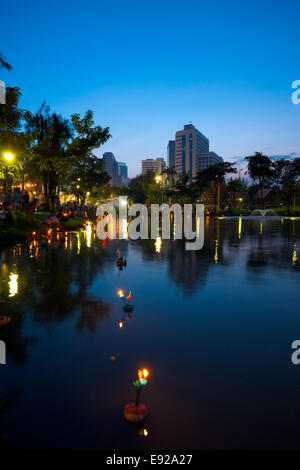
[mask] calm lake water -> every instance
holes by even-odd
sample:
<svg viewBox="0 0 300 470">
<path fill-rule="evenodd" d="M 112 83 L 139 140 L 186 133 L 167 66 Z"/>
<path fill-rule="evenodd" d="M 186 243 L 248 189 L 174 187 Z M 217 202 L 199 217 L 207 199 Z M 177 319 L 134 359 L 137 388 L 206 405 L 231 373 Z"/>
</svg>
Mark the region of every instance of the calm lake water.
<svg viewBox="0 0 300 470">
<path fill-rule="evenodd" d="M 5 435 L 5 447 L 19 449 L 174 449 L 300 448 L 299 422 L 300 418 L 300 368 L 291 363 L 291 343 L 300 337 L 300 251 L 300 220 L 283 220 L 207 219 L 205 229 L 205 246 L 200 252 L 187 252 L 182 241 L 99 241 L 92 232 L 73 233 L 45 243 L 19 245 L 1 252 L 0 275 L 0 315 L 12 315 L 14 320 L 8 325 L 0 327 L 0 339 L 6 342 L 8 364 L 0 366 L 0 391 L 2 398 L 10 397 L 10 403 L 0 416 L 0 435 Z M 128 424 L 123 417 L 124 404 L 134 401 L 135 390 L 131 382 L 136 378 L 138 368 L 146 366 L 150 371 L 149 381 L 140 398 L 148 407 L 149 415 L 141 430 Z M 131 319 L 123 318 L 122 303 L 116 294 L 122 288 L 127 295 L 131 289 L 134 308 Z M 127 260 L 127 268 L 120 272 L 116 265 L 117 248 Z"/>
</svg>

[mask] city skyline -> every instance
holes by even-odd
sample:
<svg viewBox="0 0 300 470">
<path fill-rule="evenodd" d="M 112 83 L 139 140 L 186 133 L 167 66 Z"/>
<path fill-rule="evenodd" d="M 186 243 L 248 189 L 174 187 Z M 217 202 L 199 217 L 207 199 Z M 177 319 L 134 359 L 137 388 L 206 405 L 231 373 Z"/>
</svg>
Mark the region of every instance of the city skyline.
<svg viewBox="0 0 300 470">
<path fill-rule="evenodd" d="M 112 138 L 95 153 L 100 157 L 103 152 L 110 151 L 128 164 L 130 178 L 139 173 L 140 160 L 149 156 L 166 158 L 166 143 L 173 138 L 173 130 L 182 128 L 190 120 L 205 135 L 210 136 L 211 147 L 227 161 L 236 161 L 258 150 L 269 155 L 300 155 L 299 129 L 300 119 L 300 105 L 291 104 L 292 82 L 299 79 L 298 20 L 299 5 L 278 4 L 270 1 L 241 5 L 235 1 L 207 3 L 191 1 L 189 10 L 182 9 L 180 1 L 153 3 L 151 9 L 132 1 L 125 6 L 122 2 L 101 5 L 89 0 L 84 5 L 75 1 L 71 9 L 68 3 L 54 1 L 50 10 L 46 1 L 42 3 L 31 0 L 25 4 L 17 2 L 18 14 L 13 28 L 18 34 L 12 34 L 11 24 L 4 21 L 1 26 L 2 51 L 13 66 L 12 72 L 2 70 L 0 78 L 9 86 L 20 86 L 22 94 L 21 107 L 35 112 L 45 98 L 52 109 L 67 117 L 76 111 L 82 114 L 88 109 L 95 111 L 95 122 L 102 126 L 109 126 Z M 3 18 L 12 16 L 15 5 L 5 3 L 2 7 Z M 188 66 L 177 67 L 174 74 L 174 63 L 179 60 Z M 119 35 L 111 34 L 111 23 L 111 19 Z M 250 24 L 255 24 L 256 34 L 251 34 Z M 202 16 L 206 19 L 199 29 L 199 20 Z M 68 54 L 60 46 L 68 43 Z M 24 14 L 28 17 L 25 25 L 22 19 Z M 211 24 L 216 33 L 211 34 Z M 80 38 L 75 34 L 80 29 Z M 23 42 L 18 37 L 27 37 Z"/>
</svg>

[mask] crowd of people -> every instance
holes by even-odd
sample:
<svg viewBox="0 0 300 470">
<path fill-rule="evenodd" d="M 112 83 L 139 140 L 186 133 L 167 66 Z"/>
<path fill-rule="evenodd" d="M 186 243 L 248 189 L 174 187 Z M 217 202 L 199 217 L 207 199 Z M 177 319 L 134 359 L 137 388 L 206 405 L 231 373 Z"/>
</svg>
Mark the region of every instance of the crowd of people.
<svg viewBox="0 0 300 470">
<path fill-rule="evenodd" d="M 14 191 L 7 191 L 4 196 L 2 206 L 2 211 L 0 214 L 0 219 L 6 221 L 11 220 L 15 213 L 18 222 L 21 222 L 21 217 L 23 211 L 26 216 L 27 221 L 34 221 L 34 215 L 38 201 L 38 198 L 30 198 L 28 191 L 21 192 L 20 188 L 15 188 Z"/>
<path fill-rule="evenodd" d="M 76 201 L 70 201 L 63 205 L 60 204 L 60 200 L 58 195 L 53 195 L 48 202 L 42 195 L 39 199 L 35 197 L 30 198 L 28 191 L 21 192 L 20 188 L 16 188 L 12 191 L 7 191 L 2 197 L 2 213 L 0 210 L 0 220 L 10 221 L 15 214 L 17 222 L 21 222 L 22 217 L 22 213 L 25 213 L 26 221 L 30 222 L 34 221 L 34 215 L 36 210 L 39 210 L 43 212 L 50 212 L 47 221 L 48 225 L 60 224 L 61 222 L 65 222 L 70 218 L 81 219 L 94 218 L 96 217 L 95 208 L 93 205 L 87 204 L 81 204 Z"/>
</svg>

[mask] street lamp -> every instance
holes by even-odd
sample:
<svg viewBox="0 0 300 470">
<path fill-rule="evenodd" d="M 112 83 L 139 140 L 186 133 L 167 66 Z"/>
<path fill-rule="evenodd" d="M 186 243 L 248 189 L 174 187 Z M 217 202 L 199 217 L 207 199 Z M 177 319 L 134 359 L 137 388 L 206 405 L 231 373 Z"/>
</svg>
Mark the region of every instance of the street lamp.
<svg viewBox="0 0 300 470">
<path fill-rule="evenodd" d="M 6 192 L 10 185 L 9 184 L 8 166 L 6 165 L 5 164 L 3 169 L 4 175 L 4 182 L 5 180 L 4 192 Z M 8 165 L 14 159 L 14 155 L 12 153 L 8 152 L 4 152 L 3 155 L 4 158 Z"/>
<path fill-rule="evenodd" d="M 154 179 L 155 179 L 156 183 L 159 184 L 161 183 L 162 179 L 161 175 L 156 175 Z M 161 202 L 163 202 L 163 189 L 161 185 Z"/>
<path fill-rule="evenodd" d="M 6 152 L 5 154 L 4 152 L 4 157 L 6 161 L 12 161 L 14 157 L 12 153 Z"/>
</svg>

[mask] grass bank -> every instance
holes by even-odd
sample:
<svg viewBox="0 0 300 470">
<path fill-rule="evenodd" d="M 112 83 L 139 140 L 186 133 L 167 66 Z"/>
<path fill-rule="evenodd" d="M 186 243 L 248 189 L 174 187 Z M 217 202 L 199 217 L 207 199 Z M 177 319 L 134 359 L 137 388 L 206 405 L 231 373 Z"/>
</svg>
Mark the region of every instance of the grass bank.
<svg viewBox="0 0 300 470">
<path fill-rule="evenodd" d="M 44 212 L 35 212 L 35 222 L 27 222 L 24 214 L 22 214 L 21 222 L 17 222 L 15 215 L 11 221 L 6 221 L 0 220 L 0 246 L 2 247 L 6 245 L 14 243 L 21 242 L 25 240 L 34 232 L 41 233 L 46 231 L 47 227 L 46 220 L 49 214 Z M 78 229 L 82 227 L 84 223 L 84 219 L 70 219 L 66 222 L 62 223 L 63 230 L 74 230 Z"/>
</svg>

